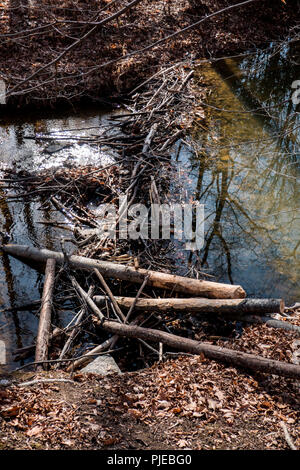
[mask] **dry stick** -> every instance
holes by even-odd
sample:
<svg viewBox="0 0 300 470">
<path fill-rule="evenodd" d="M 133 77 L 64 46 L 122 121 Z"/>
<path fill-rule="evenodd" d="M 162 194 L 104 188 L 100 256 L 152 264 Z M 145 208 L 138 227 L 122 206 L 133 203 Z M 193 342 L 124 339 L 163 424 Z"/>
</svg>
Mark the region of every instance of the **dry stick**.
<svg viewBox="0 0 300 470">
<path fill-rule="evenodd" d="M 118 323 L 110 320 L 102 319 L 102 328 L 117 335 L 163 343 L 175 349 L 194 353 L 199 355 L 203 354 L 208 358 L 235 366 L 271 374 L 300 379 L 300 366 L 270 359 L 251 354 L 241 352 L 201 342 L 167 333 L 163 331 L 140 327 L 135 325 L 129 325 Z M 93 311 L 98 315 L 98 308 L 91 298 L 87 303 Z M 88 297 L 86 292 L 83 297 Z"/>
<path fill-rule="evenodd" d="M 119 11 L 99 22 L 97 24 L 81 37 L 76 40 L 61 53 L 51 61 L 43 66 L 33 73 L 28 77 L 21 82 L 15 85 L 7 94 L 8 96 L 12 94 L 15 90 L 29 81 L 46 69 L 50 67 L 56 63 L 61 59 L 69 52 L 93 33 L 100 26 L 102 26 L 111 21 L 112 21 L 120 16 L 128 10 L 142 1 L 143 0 L 134 0 Z"/>
<path fill-rule="evenodd" d="M 56 327 L 53 332 L 49 335 L 49 343 L 50 343 L 55 339 L 64 335 L 66 335 L 75 328 L 76 328 L 76 325 L 69 325 L 62 329 Z M 21 354 L 21 359 L 25 359 L 31 356 L 33 351 L 35 350 L 35 344 L 34 344 L 21 348 L 16 349 L 13 353 L 15 357 L 16 355 L 18 358 Z M 78 316 L 80 313 L 79 311 Z M 14 359 L 17 360 L 17 358 Z M 41 361 L 44 362 L 46 361 Z"/>
<path fill-rule="evenodd" d="M 158 125 L 158 123 L 154 123 L 151 127 L 151 128 L 148 134 L 145 139 L 142 151 L 143 154 L 146 154 L 150 148 L 151 142 L 156 132 Z"/>
<path fill-rule="evenodd" d="M 74 384 L 75 383 L 73 380 L 67 379 L 60 379 L 51 378 L 47 379 L 38 379 L 18 384 L 19 387 L 29 386 L 39 384 L 46 384 L 56 382 L 70 383 Z"/>
<path fill-rule="evenodd" d="M 118 304 L 115 299 L 115 298 L 105 280 L 99 270 L 95 268 L 94 271 L 101 283 L 109 297 L 113 305 L 117 315 L 120 322 L 120 318 L 124 321 L 125 321 L 125 317 L 120 308 Z"/>
<path fill-rule="evenodd" d="M 70 348 L 71 344 L 75 337 L 78 331 L 78 326 L 81 321 L 82 318 L 86 312 L 86 305 L 84 305 L 78 315 L 71 333 L 64 346 L 59 357 L 59 360 L 62 360 Z M 88 291 L 88 295 L 91 296 L 93 291 L 93 286 L 90 286 L 90 287 Z"/>
<path fill-rule="evenodd" d="M 73 370 L 84 364 L 91 358 L 98 353 L 99 355 L 103 351 L 109 348 L 113 349 L 119 337 L 118 335 L 115 335 L 105 341 L 100 345 L 96 347 L 80 358 L 70 366 L 67 368 L 67 372 Z M 144 280 L 136 296 L 135 300 L 132 304 L 129 310 L 125 319 L 125 322 L 127 322 L 133 311 L 135 305 L 135 301 L 137 301 L 143 290 L 148 280 L 148 276 L 145 276 Z M 134 325 L 136 323 L 136 319 L 130 324 Z"/>
<path fill-rule="evenodd" d="M 94 357 L 99 355 L 104 351 L 111 347 L 112 350 L 112 344 L 115 337 L 116 336 L 112 336 L 112 337 L 108 339 L 82 356 L 76 359 L 67 369 L 68 373 L 79 367 L 84 365 L 87 362 Z M 107 350 L 106 353 L 108 353 Z M 68 361 L 68 359 L 65 360 Z"/>
<path fill-rule="evenodd" d="M 160 363 L 163 359 L 163 344 L 161 341 L 159 344 L 159 361 Z"/>
<path fill-rule="evenodd" d="M 134 338 L 139 338 L 153 342 L 161 342 L 177 350 L 189 352 L 199 355 L 204 354 L 207 358 L 234 366 L 261 372 L 300 379 L 300 366 L 270 359 L 251 354 L 233 350 L 209 344 L 178 336 L 162 331 L 137 326 L 120 324 L 109 320 L 105 320 L 102 327 L 106 330 L 119 335 Z"/>
<path fill-rule="evenodd" d="M 53 196 L 51 196 L 50 199 L 56 209 L 63 213 L 64 216 L 66 217 L 74 223 L 74 219 L 76 219 L 82 223 L 86 225 L 88 225 L 94 228 L 98 225 L 94 222 L 89 220 L 89 219 L 79 216 L 78 215 L 73 213 L 72 210 L 71 210 L 66 207 L 57 199 Z"/>
<path fill-rule="evenodd" d="M 127 314 L 125 319 L 125 323 L 127 322 L 131 315 L 136 305 L 143 290 L 148 281 L 149 277 L 149 273 L 148 275 L 147 273 L 142 284 L 136 295 L 136 296 L 133 301 Z"/>
<path fill-rule="evenodd" d="M 125 319 L 125 323 L 127 323 L 133 311 L 140 296 L 143 291 L 144 288 L 147 283 L 149 276 L 148 274 L 147 274 L 144 279 L 144 280 L 133 301 L 127 314 Z M 114 347 L 117 342 L 119 338 L 116 334 L 114 337 L 114 341 L 112 343 L 112 347 Z M 145 344 L 149 347 L 149 345 Z"/>
<path fill-rule="evenodd" d="M 280 424 L 282 428 L 284 433 L 285 439 L 292 451 L 293 450 L 298 450 L 296 446 L 294 444 L 292 439 L 284 422 L 280 422 Z"/>
<path fill-rule="evenodd" d="M 40 361 L 47 360 L 48 356 L 48 349 L 51 321 L 52 294 L 53 292 L 55 277 L 55 269 L 56 261 L 53 259 L 48 259 L 47 261 L 45 273 L 45 279 L 42 297 L 42 302 L 37 338 L 36 345 L 35 360 Z M 38 370 L 43 369 L 43 367 L 39 365 L 37 368 Z"/>
<path fill-rule="evenodd" d="M 99 309 L 94 303 L 90 297 L 81 287 L 73 276 L 71 276 L 71 281 L 73 286 L 80 296 L 99 318 L 102 324 L 105 318 L 101 311 Z"/>
<path fill-rule="evenodd" d="M 84 355 L 78 357 L 72 358 L 57 359 L 53 360 L 42 361 L 37 363 L 38 362 L 34 362 L 23 364 L 25 365 L 18 367 L 20 368 L 15 369 L 15 371 L 18 371 L 31 366 L 39 364 L 48 364 L 63 363 L 77 361 L 82 358 L 86 358 L 86 357 L 85 353 Z M 109 350 L 107 351 L 94 354 L 94 356 L 98 356 L 103 354 L 107 354 L 119 351 L 125 348 L 116 348 L 118 349 Z M 93 356 L 93 355 L 90 350 L 90 352 L 89 356 Z"/>
<path fill-rule="evenodd" d="M 70 255 L 68 259 L 70 268 L 88 269 L 89 270 L 96 268 L 105 276 L 124 280 L 135 283 L 142 284 L 146 275 L 149 274 L 147 285 L 154 287 L 182 292 L 186 294 L 195 295 L 203 297 L 226 299 L 234 298 L 239 299 L 244 298 L 246 294 L 244 290 L 241 286 L 183 277 L 171 274 L 143 269 L 136 269 L 130 266 L 126 266 L 116 263 L 97 260 L 80 256 Z M 3 251 L 17 258 L 44 262 L 49 258 L 53 258 L 60 264 L 64 263 L 64 254 L 45 249 L 40 250 L 34 247 L 23 245 L 0 245 Z"/>
<path fill-rule="evenodd" d="M 147 283 L 148 279 L 148 275 L 146 275 L 144 280 L 140 288 L 137 293 L 136 297 L 134 299 L 126 316 L 124 320 L 125 323 L 127 323 L 135 307 L 136 303 L 140 296 L 144 288 Z M 112 339 L 110 346 L 112 348 L 114 348 L 119 338 L 118 335 L 114 335 L 111 339 Z"/>
</svg>

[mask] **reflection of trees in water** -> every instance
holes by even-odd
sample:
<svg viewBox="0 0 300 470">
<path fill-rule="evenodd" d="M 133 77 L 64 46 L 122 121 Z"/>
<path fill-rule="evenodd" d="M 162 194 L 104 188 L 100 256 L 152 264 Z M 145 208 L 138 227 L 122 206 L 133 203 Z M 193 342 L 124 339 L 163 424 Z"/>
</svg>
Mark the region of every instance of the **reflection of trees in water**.
<svg viewBox="0 0 300 470">
<path fill-rule="evenodd" d="M 272 157 L 265 164 L 265 169 L 259 173 L 240 164 L 235 164 L 231 160 L 225 161 L 219 160 L 208 165 L 204 158 L 200 159 L 195 199 L 205 205 L 205 213 L 208 218 L 205 222 L 205 242 L 200 254 L 200 265 L 205 267 L 211 258 L 209 254 L 213 253 L 214 270 L 216 265 L 220 274 L 227 274 L 231 283 L 239 281 L 233 278 L 232 266 L 237 267 L 242 260 L 238 255 L 245 247 L 249 255 L 274 265 L 274 259 L 278 269 L 284 272 L 292 278 L 297 266 L 297 250 L 299 246 L 299 237 L 297 237 L 297 227 L 298 219 L 295 204 L 297 200 L 297 181 L 283 177 L 272 171 L 286 171 L 286 162 L 283 154 L 280 162 L 275 162 Z M 281 237 L 289 237 L 282 242 Z"/>
<path fill-rule="evenodd" d="M 299 204 L 299 194 L 297 176 L 300 120 L 291 103 L 291 82 L 290 67 L 278 56 L 269 61 L 264 57 L 263 66 L 257 73 L 258 62 L 262 62 L 262 57 L 258 57 L 251 63 L 248 88 L 248 75 L 246 88 L 241 80 L 232 80 L 232 70 L 227 67 L 218 67 L 218 73 L 222 73 L 222 78 L 213 71 L 211 77 L 214 81 L 219 99 L 212 101 L 214 106 L 227 110 L 234 109 L 235 113 L 220 111 L 207 112 L 208 133 L 199 135 L 195 142 L 197 158 L 191 158 L 191 167 L 198 172 L 195 199 L 205 205 L 205 211 L 209 216 L 205 223 L 205 243 L 200 255 L 200 264 L 205 267 L 212 259 L 214 272 L 222 275 L 226 273 L 231 282 L 238 281 L 233 279 L 233 272 L 245 256 L 244 261 L 256 260 L 274 267 L 294 281 L 297 270 L 299 242 L 299 220 L 297 208 Z M 265 100 L 277 107 L 258 117 L 244 111 L 263 105 Z M 224 75 L 228 76 L 231 71 L 230 86 L 224 84 Z M 243 107 L 234 94 L 238 95 L 248 107 Z M 279 66 L 286 69 L 277 74 L 276 70 Z M 249 65 L 249 60 L 244 66 Z"/>
<path fill-rule="evenodd" d="M 5 252 L 1 252 L 1 258 L 7 289 L 9 301 L 11 307 L 15 307 L 16 303 L 16 295 L 14 281 L 14 275 L 13 277 L 9 256 Z M 2 227 L 4 232 L 9 233 L 13 226 L 13 218 L 8 204 L 6 200 L 4 191 L 0 189 L 0 210 L 2 215 L 3 221 Z M 22 347 L 22 340 L 21 335 L 20 324 L 17 312 L 14 311 L 4 315 L 5 316 L 9 330 L 11 323 L 13 323 L 16 337 L 16 341 L 17 347 Z"/>
<path fill-rule="evenodd" d="M 299 57 L 300 41 L 287 43 L 283 43 L 275 49 L 273 45 L 268 49 L 246 58 L 238 64 L 234 61 L 229 59 L 216 64 L 216 70 L 234 91 L 241 101 L 246 104 L 249 110 L 255 110 L 255 116 L 260 118 L 262 124 L 277 134 L 279 146 L 291 155 L 299 155 L 299 149 L 300 139 L 299 135 L 300 121 L 299 105 L 297 109 L 293 104 L 291 98 L 293 91 L 291 87 L 293 81 L 300 78 L 300 63 L 296 61 L 294 57 Z"/>
</svg>

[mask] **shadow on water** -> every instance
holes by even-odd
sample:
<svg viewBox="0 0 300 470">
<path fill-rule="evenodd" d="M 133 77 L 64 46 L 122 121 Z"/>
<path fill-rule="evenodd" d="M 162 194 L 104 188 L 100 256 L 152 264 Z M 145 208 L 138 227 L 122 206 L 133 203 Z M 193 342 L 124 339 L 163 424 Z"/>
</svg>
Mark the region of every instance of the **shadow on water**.
<svg viewBox="0 0 300 470">
<path fill-rule="evenodd" d="M 198 254 L 186 254 L 189 264 L 216 276 L 224 281 L 243 285 L 249 296 L 268 297 L 283 297 L 288 304 L 300 299 L 299 278 L 300 201 L 299 196 L 300 109 L 291 102 L 293 80 L 300 79 L 300 65 L 294 57 L 299 57 L 299 45 L 291 44 L 276 52 L 274 45 L 266 52 L 248 56 L 239 61 L 229 59 L 218 62 L 213 66 L 207 65 L 199 71 L 199 87 L 204 82 L 212 87 L 212 92 L 204 106 L 206 114 L 205 120 L 196 125 L 189 142 L 190 147 L 183 146 L 177 159 L 178 170 L 186 200 L 192 198 L 205 205 L 205 235 L 204 246 Z"/>
</svg>

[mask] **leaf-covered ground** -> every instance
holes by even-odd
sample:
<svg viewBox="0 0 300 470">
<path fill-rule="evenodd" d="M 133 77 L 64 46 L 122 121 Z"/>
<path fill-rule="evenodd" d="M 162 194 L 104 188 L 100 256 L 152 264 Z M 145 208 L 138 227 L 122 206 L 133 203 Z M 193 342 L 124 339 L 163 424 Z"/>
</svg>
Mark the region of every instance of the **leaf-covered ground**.
<svg viewBox="0 0 300 470">
<path fill-rule="evenodd" d="M 299 2 L 288 0 L 284 3 L 280 0 L 262 0 L 222 14 L 205 21 L 201 25 L 154 48 L 130 57 L 128 55 L 198 21 L 203 17 L 228 6 L 227 0 L 206 0 L 191 2 L 187 0 L 161 1 L 145 0 L 118 19 L 100 27 L 58 61 L 46 67 L 37 75 L 28 81 L 23 81 L 56 58 L 77 39 L 85 35 L 92 26 L 87 22 L 103 20 L 124 6 L 124 2 L 113 2 L 111 7 L 107 1 L 66 0 L 53 3 L 42 1 L 21 2 L 8 0 L 0 3 L 0 77 L 5 80 L 8 91 L 17 86 L 8 102 L 12 105 L 24 106 L 31 103 L 36 107 L 72 101 L 72 105 L 83 99 L 97 99 L 125 91 L 151 75 L 160 67 L 187 58 L 199 58 L 246 50 L 266 42 L 284 37 L 290 27 L 296 24 L 299 18 Z M 104 63 L 121 57 L 117 63 L 102 67 Z M 233 0 L 230 4 L 239 3 L 239 0 Z"/>
<path fill-rule="evenodd" d="M 42 374 L 29 373 L 14 376 L 12 385 L 0 387 L 0 449 L 199 449 L 289 449 L 282 427 L 284 423 L 295 446 L 300 448 L 300 429 L 299 422 L 300 401 L 299 397 L 300 383 L 293 380 L 260 374 L 252 374 L 208 360 L 203 357 L 182 355 L 137 372 L 125 373 L 120 376 L 112 375 L 105 378 L 77 373 L 73 376 L 74 384 L 60 382 L 19 387 L 16 383 L 48 376 L 71 379 L 69 374 L 52 371 Z M 289 362 L 299 362 L 299 341 L 294 333 L 261 326 L 248 326 L 239 339 L 218 340 L 218 344 Z M 294 323 L 300 325 L 300 312 L 295 315 Z"/>
</svg>

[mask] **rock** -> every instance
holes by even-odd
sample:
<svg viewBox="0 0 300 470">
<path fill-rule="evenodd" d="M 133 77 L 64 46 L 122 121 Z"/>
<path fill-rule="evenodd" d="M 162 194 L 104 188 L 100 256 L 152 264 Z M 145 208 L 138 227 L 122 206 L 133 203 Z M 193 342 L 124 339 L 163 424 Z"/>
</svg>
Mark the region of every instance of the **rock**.
<svg viewBox="0 0 300 470">
<path fill-rule="evenodd" d="M 6 346 L 4 341 L 0 340 L 0 365 L 5 365 L 6 363 Z"/>
<path fill-rule="evenodd" d="M 50 155 L 54 153 L 58 152 L 62 150 L 70 147 L 70 144 L 61 144 L 53 143 L 49 145 L 44 149 L 44 152 L 50 154 Z"/>
<path fill-rule="evenodd" d="M 104 376 L 114 373 L 121 374 L 121 371 L 113 358 L 109 355 L 103 355 L 98 357 L 85 367 L 81 369 L 81 373 L 92 373 Z"/>
</svg>

